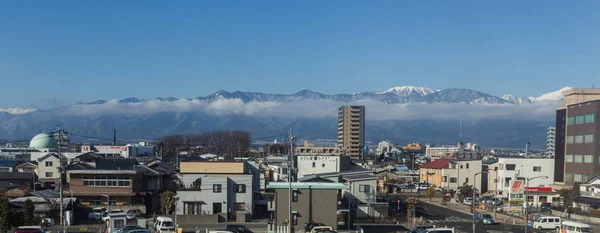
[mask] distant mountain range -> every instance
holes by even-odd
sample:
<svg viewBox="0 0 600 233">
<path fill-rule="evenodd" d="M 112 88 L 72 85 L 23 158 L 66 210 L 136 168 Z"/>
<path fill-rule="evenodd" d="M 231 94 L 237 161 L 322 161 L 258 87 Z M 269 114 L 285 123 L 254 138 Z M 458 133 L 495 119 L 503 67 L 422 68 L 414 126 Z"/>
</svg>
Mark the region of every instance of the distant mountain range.
<svg viewBox="0 0 600 233">
<path fill-rule="evenodd" d="M 486 106 L 486 112 L 490 106 L 499 106 L 503 112 L 507 106 L 513 106 L 528 110 L 530 105 L 540 103 L 554 105 L 563 98 L 560 92 L 571 88 L 568 87 L 536 97 L 516 97 L 512 95 L 496 96 L 469 89 L 454 89 L 434 90 L 430 88 L 409 86 L 397 86 L 381 92 L 363 92 L 329 95 L 307 90 L 303 90 L 293 94 L 270 94 L 238 91 L 230 92 L 221 90 L 206 96 L 184 99 L 169 97 L 150 99 L 143 99 L 132 97 L 119 100 L 99 100 L 91 102 L 79 102 L 73 105 L 54 109 L 37 110 L 33 109 L 0 109 L 0 139 L 26 139 L 44 130 L 49 131 L 58 123 L 75 134 L 104 138 L 112 138 L 112 129 L 117 129 L 119 138 L 126 140 L 151 139 L 170 134 L 200 132 L 223 129 L 246 130 L 252 133 L 253 137 L 258 138 L 287 131 L 291 127 L 302 137 L 308 139 L 336 139 L 336 125 L 335 107 L 346 103 L 366 103 L 368 112 L 373 110 L 368 104 L 381 103 L 392 108 L 406 104 L 417 105 L 421 104 L 425 110 L 400 109 L 400 115 L 406 115 L 404 111 L 426 111 L 429 105 L 449 105 L 448 111 L 456 111 L 456 106 Z M 475 141 L 485 146 L 502 147 L 522 147 L 527 142 L 531 142 L 533 148 L 544 146 L 546 127 L 554 125 L 552 117 L 543 117 L 535 121 L 511 117 L 507 119 L 491 118 L 469 119 L 470 112 L 464 110 L 463 130 L 464 140 Z M 455 144 L 458 139 L 458 119 L 404 119 L 392 117 L 383 120 L 367 115 L 367 139 L 374 142 L 387 139 L 400 143 L 423 142 L 421 143 Z M 328 104 L 322 117 L 288 117 L 286 108 L 277 114 L 261 114 L 270 109 L 298 103 L 305 101 L 324 101 Z M 217 108 L 209 104 L 218 102 L 224 100 L 237 100 L 241 103 L 236 102 L 218 105 L 219 109 L 232 110 L 232 112 L 216 114 L 203 110 Z M 250 108 L 254 103 L 265 103 L 248 114 L 236 112 L 236 108 Z M 133 107 L 146 104 L 151 111 L 139 111 Z M 295 111 L 319 111 L 302 107 L 291 108 Z M 377 109 L 377 114 L 387 110 Z M 96 110 L 86 114 L 86 110 Z M 429 112 L 422 112 L 423 116 Z"/>
</svg>

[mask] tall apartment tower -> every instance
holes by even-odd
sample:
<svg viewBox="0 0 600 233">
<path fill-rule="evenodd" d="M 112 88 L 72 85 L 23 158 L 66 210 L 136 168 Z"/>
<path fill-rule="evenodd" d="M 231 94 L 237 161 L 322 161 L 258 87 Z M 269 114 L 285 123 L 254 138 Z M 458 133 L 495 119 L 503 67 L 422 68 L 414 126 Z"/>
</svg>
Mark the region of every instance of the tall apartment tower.
<svg viewBox="0 0 600 233">
<path fill-rule="evenodd" d="M 548 157 L 554 157 L 555 153 L 556 135 L 556 127 L 549 127 L 547 130 L 547 138 L 546 151 L 545 155 Z"/>
<path fill-rule="evenodd" d="M 338 111 L 338 146 L 342 147 L 346 151 L 346 155 L 353 157 L 360 157 L 364 155 L 365 139 L 365 106 L 341 106 Z"/>
<path fill-rule="evenodd" d="M 561 92 L 564 97 L 563 105 L 556 110 L 556 132 L 555 155 L 555 182 L 568 184 L 572 184 L 576 182 L 585 182 L 600 172 L 600 133 L 598 116 L 600 113 L 600 89 L 569 89 Z"/>
</svg>

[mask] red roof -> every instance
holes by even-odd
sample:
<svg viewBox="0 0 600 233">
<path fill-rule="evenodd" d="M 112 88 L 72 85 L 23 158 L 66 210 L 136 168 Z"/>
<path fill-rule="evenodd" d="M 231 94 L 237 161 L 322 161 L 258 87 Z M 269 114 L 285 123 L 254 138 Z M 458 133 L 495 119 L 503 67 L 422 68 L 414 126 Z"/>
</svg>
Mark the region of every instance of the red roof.
<svg viewBox="0 0 600 233">
<path fill-rule="evenodd" d="M 424 164 L 419 167 L 421 168 L 440 169 L 445 168 L 449 168 L 450 161 L 454 160 L 454 158 L 441 158 Z"/>
</svg>

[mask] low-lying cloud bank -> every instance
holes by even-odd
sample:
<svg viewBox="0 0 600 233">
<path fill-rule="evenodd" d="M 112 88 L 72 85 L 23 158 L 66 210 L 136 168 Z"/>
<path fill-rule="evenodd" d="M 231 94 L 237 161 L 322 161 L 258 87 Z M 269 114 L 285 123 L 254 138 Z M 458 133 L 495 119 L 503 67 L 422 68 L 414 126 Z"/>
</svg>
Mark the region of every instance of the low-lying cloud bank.
<svg viewBox="0 0 600 233">
<path fill-rule="evenodd" d="M 260 102 L 254 101 L 246 103 L 239 99 L 226 99 L 222 98 L 211 102 L 200 100 L 188 100 L 184 99 L 171 102 L 166 102 L 155 100 L 146 101 L 139 103 L 120 103 L 115 99 L 103 104 L 91 105 L 74 105 L 60 110 L 64 114 L 81 116 L 90 115 L 117 114 L 139 114 L 143 115 L 164 112 L 195 112 L 220 115 L 233 115 L 304 118 L 317 118 L 336 117 L 339 106 L 346 105 L 366 105 L 368 120 L 404 120 L 425 119 L 444 120 L 463 119 L 467 120 L 494 119 L 535 120 L 552 121 L 558 102 L 543 102 L 531 104 L 516 105 L 508 104 L 504 105 L 492 104 L 475 105 L 450 103 L 428 104 L 419 103 L 399 104 L 389 104 L 378 101 L 360 101 L 347 103 L 328 100 L 299 100 L 291 103 L 271 102 Z"/>
<path fill-rule="evenodd" d="M 7 109 L 0 108 L 0 112 L 6 112 L 15 115 L 25 114 L 29 113 L 34 112 L 37 110 L 35 109 L 30 109 L 12 108 L 5 108 Z"/>
</svg>

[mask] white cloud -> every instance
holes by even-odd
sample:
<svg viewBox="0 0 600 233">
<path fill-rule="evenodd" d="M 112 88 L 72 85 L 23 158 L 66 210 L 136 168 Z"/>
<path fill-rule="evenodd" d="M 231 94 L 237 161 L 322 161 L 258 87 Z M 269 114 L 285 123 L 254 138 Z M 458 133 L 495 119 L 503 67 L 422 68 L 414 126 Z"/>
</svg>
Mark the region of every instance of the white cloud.
<svg viewBox="0 0 600 233">
<path fill-rule="evenodd" d="M 532 104 L 514 105 L 477 105 L 442 103 L 438 104 L 425 104 L 421 103 L 409 104 L 389 104 L 377 101 L 364 101 L 347 103 L 328 100 L 300 100 L 288 103 L 278 102 L 261 102 L 253 101 L 245 104 L 239 99 L 226 99 L 222 98 L 211 102 L 199 100 L 189 100 L 183 99 L 172 102 L 163 102 L 156 100 L 145 101 L 140 103 L 128 103 L 122 104 L 115 100 L 111 100 L 104 104 L 94 105 L 77 105 L 71 106 L 60 111 L 70 115 L 99 115 L 112 113 L 129 114 L 151 114 L 161 112 L 199 112 L 220 115 L 272 116 L 279 117 L 316 118 L 336 117 L 338 106 L 356 104 L 365 105 L 367 110 L 367 119 L 372 120 L 396 120 L 429 119 L 444 120 L 457 119 L 473 120 L 486 119 L 508 119 L 552 121 L 558 102 L 541 102 Z"/>
</svg>

